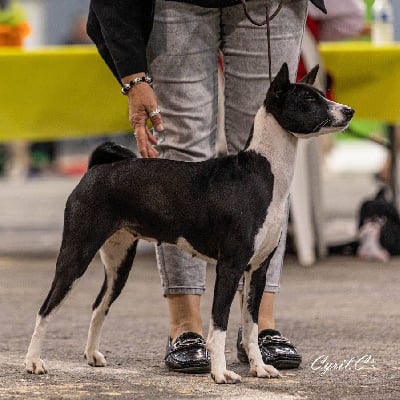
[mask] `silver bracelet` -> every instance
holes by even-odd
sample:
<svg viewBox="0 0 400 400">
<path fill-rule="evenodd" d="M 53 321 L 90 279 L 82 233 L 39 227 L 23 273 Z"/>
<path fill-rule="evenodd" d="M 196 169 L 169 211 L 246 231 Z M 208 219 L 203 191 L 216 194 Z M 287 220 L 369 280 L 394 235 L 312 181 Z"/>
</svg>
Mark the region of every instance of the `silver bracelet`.
<svg viewBox="0 0 400 400">
<path fill-rule="evenodd" d="M 124 84 L 122 85 L 121 92 L 124 95 L 128 95 L 128 94 L 130 90 L 134 85 L 139 84 L 144 82 L 148 84 L 152 87 L 153 80 L 152 79 L 149 75 L 146 74 L 145 76 L 139 77 L 136 78 L 129 82 L 130 83 Z"/>
</svg>

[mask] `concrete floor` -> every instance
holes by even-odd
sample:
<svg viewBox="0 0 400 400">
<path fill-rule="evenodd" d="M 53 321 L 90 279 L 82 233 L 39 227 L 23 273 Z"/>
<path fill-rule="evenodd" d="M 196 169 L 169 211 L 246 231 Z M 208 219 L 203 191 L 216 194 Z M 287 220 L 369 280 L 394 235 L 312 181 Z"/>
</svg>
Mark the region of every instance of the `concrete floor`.
<svg viewBox="0 0 400 400">
<path fill-rule="evenodd" d="M 102 283 L 103 273 L 99 260 L 95 259 L 89 269 L 51 322 L 42 355 L 50 372 L 45 376 L 32 376 L 24 372 L 23 362 L 34 324 L 35 315 L 48 290 L 54 271 L 54 258 L 0 257 L 0 307 L 1 311 L 0 336 L 0 399 L 178 399 L 328 399 L 375 400 L 400 398 L 399 330 L 400 310 L 400 270 L 397 259 L 387 264 L 360 263 L 351 258 L 333 258 L 306 269 L 299 267 L 293 258 L 286 259 L 281 293 L 277 297 L 276 312 L 278 328 L 297 345 L 303 357 L 302 367 L 297 370 L 282 371 L 283 378 L 266 380 L 249 377 L 248 367 L 236 361 L 235 339 L 239 322 L 238 301 L 233 304 L 228 332 L 226 351 L 228 366 L 243 377 L 243 382 L 236 385 L 215 385 L 208 375 L 184 375 L 167 371 L 163 362 L 168 323 L 166 303 L 161 295 L 159 278 L 153 254 L 143 251 L 138 256 L 125 290 L 111 309 L 104 331 L 101 348 L 109 361 L 106 368 L 93 368 L 88 366 L 82 356 L 93 302 Z M 214 268 L 209 268 L 207 280 L 207 290 L 202 303 L 202 315 L 206 332 L 210 313 Z"/>
</svg>

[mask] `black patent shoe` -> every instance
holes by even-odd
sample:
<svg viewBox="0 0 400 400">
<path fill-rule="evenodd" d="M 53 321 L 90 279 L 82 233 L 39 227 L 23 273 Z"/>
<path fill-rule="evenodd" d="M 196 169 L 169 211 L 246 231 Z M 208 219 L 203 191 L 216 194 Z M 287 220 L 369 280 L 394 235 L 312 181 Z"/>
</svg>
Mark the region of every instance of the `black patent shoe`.
<svg viewBox="0 0 400 400">
<path fill-rule="evenodd" d="M 171 371 L 186 373 L 207 373 L 211 371 L 211 363 L 209 354 L 205 346 L 206 343 L 202 336 L 192 332 L 188 332 L 181 335 L 172 343 L 171 339 L 169 336 L 165 358 L 165 364 Z"/>
<path fill-rule="evenodd" d="M 298 368 L 300 365 L 302 360 L 301 356 L 296 348 L 287 338 L 283 337 L 279 331 L 271 329 L 265 329 L 258 334 L 258 343 L 264 363 L 271 365 L 278 369 L 289 369 Z M 237 345 L 237 357 L 240 362 L 249 363 L 247 355 L 242 345 L 242 328 L 240 328 L 238 332 Z"/>
</svg>

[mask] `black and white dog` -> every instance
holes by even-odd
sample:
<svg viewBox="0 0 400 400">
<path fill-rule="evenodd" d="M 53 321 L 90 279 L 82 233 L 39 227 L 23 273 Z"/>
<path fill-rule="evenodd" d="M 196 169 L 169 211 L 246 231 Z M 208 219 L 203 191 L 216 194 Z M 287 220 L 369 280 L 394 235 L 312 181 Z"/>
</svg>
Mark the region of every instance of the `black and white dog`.
<svg viewBox="0 0 400 400">
<path fill-rule="evenodd" d="M 400 216 L 398 212 L 394 201 L 386 198 L 387 193 L 387 188 L 383 188 L 378 191 L 374 198 L 364 201 L 361 206 L 359 213 L 359 232 L 357 246 L 357 254 L 361 259 L 383 261 L 388 261 L 391 255 L 396 256 L 400 255 Z"/>
<path fill-rule="evenodd" d="M 82 276 L 98 250 L 105 267 L 105 281 L 94 304 L 85 353 L 88 363 L 93 366 L 106 366 L 106 360 L 99 350 L 102 326 L 110 306 L 123 289 L 132 265 L 139 239 L 175 244 L 190 253 L 215 263 L 217 270 L 211 319 L 206 346 L 210 353 L 212 377 L 216 383 L 236 383 L 242 378 L 227 368 L 224 353 L 226 333 L 230 309 L 241 275 L 245 275 L 244 302 L 242 314 L 243 344 L 249 358 L 251 375 L 259 377 L 276 377 L 280 374 L 274 367 L 264 364 L 258 346 L 258 310 L 264 287 L 266 270 L 279 240 L 295 164 L 297 138 L 312 137 L 346 128 L 353 115 L 352 108 L 327 100 L 313 85 L 318 69 L 318 65 L 300 83 L 294 84 L 289 81 L 288 66 L 284 64 L 268 90 L 265 101 L 256 114 L 253 129 L 245 149 L 236 155 L 222 157 L 202 162 L 181 162 L 159 159 L 137 159 L 129 150 L 111 143 L 103 144 L 92 153 L 88 171 L 69 197 L 65 209 L 63 237 L 52 286 L 37 316 L 36 325 L 25 360 L 27 372 L 39 374 L 47 372 L 40 355 L 49 317 L 67 295 L 76 280 Z"/>
</svg>

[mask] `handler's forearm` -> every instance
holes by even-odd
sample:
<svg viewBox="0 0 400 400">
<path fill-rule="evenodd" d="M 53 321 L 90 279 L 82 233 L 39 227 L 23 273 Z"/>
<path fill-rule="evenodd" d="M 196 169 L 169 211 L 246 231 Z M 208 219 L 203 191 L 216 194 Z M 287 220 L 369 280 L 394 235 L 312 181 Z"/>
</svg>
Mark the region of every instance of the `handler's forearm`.
<svg viewBox="0 0 400 400">
<path fill-rule="evenodd" d="M 147 71 L 146 47 L 152 27 L 154 0 L 91 0 L 88 22 L 88 34 L 94 42 L 103 58 L 116 77 L 120 80 L 124 77 Z"/>
</svg>

